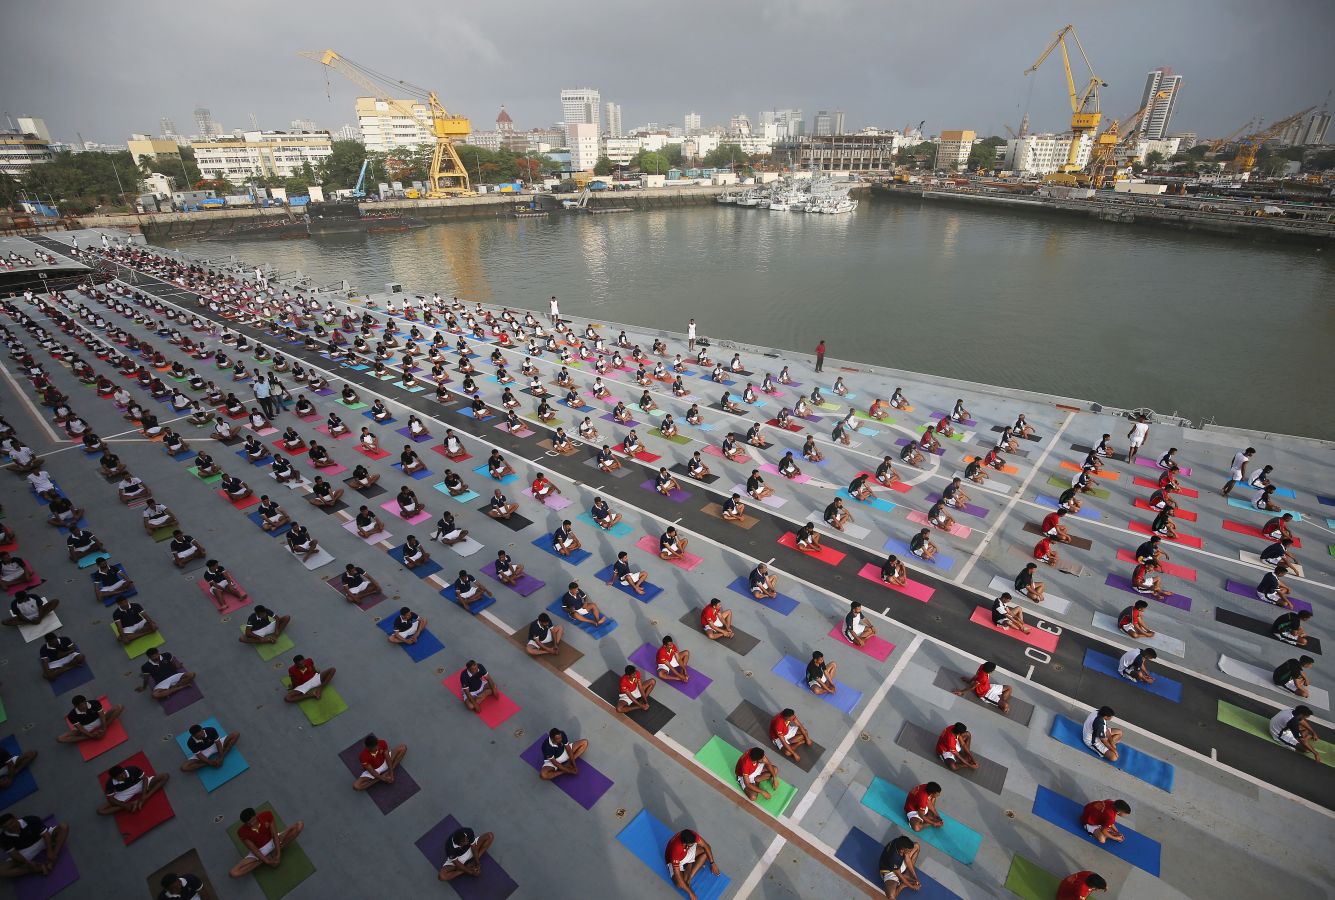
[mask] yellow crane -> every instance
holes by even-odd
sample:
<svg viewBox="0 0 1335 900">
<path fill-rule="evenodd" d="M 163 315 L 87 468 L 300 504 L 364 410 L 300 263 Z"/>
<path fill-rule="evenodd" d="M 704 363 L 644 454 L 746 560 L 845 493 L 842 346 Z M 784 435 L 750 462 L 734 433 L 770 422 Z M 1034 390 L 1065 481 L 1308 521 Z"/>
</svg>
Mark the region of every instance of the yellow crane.
<svg viewBox="0 0 1335 900">
<path fill-rule="evenodd" d="M 1230 165 L 1234 170 L 1242 174 L 1249 174 L 1254 168 L 1259 151 L 1266 142 L 1275 139 L 1296 122 L 1299 121 L 1317 107 L 1311 106 L 1255 132 L 1238 139 L 1238 153 Z"/>
<path fill-rule="evenodd" d="M 1096 137 L 1088 166 L 1092 187 L 1098 189 L 1113 181 L 1119 180 L 1120 168 L 1117 163 L 1118 154 L 1125 145 L 1132 140 L 1140 121 L 1153 103 L 1168 97 L 1170 92 L 1160 91 L 1155 95 L 1150 104 L 1142 107 L 1130 116 L 1111 120 L 1105 130 Z"/>
<path fill-rule="evenodd" d="M 1066 163 L 1059 168 L 1059 173 L 1071 177 L 1063 180 L 1076 181 L 1076 175 L 1082 168 L 1077 164 L 1082 136 L 1097 131 L 1101 118 L 1099 103 L 1099 90 L 1108 84 L 1097 76 L 1080 42 L 1073 25 L 1066 25 L 1057 33 L 1035 63 L 1024 72 L 1026 76 L 1036 71 L 1052 53 L 1054 49 L 1060 49 L 1071 109 L 1071 124 L 1072 138 Z M 1078 89 L 1072 72 L 1067 44 L 1068 35 L 1075 44 L 1090 74 L 1083 90 Z"/>
<path fill-rule="evenodd" d="M 321 51 L 305 51 L 298 54 L 337 72 L 367 90 L 371 96 L 383 99 L 395 110 L 411 119 L 418 118 L 413 109 L 388 92 L 407 93 L 411 99 L 426 106 L 429 113 L 434 146 L 429 172 L 429 185 L 426 196 L 433 199 L 475 195 L 471 188 L 469 176 L 453 144 L 471 134 L 471 123 L 467 117 L 450 115 L 439 101 L 435 92 L 389 77 L 340 55 L 332 49 Z"/>
</svg>

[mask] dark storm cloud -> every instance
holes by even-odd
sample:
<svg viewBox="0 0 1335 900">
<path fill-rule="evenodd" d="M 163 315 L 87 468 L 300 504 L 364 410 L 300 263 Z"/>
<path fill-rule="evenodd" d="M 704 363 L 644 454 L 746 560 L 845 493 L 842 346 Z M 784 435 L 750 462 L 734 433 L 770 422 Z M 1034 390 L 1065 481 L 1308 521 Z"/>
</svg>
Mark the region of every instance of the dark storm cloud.
<svg viewBox="0 0 1335 900">
<path fill-rule="evenodd" d="M 1071 3 L 892 0 L 768 0 L 642 4 L 516 0 L 476 4 L 417 0 L 381 5 L 345 0 L 278 2 L 256 0 L 93 2 L 86 0 L 6 2 L 0 20 L 7 38 L 0 59 L 0 106 L 7 114 L 43 116 L 57 137 L 121 142 L 133 131 L 157 132 L 162 115 L 192 133 L 194 106 L 205 105 L 225 128 L 250 127 L 252 112 L 262 128 L 286 128 L 293 118 L 312 118 L 323 128 L 351 122 L 356 86 L 331 74 L 329 99 L 321 67 L 296 55 L 297 50 L 330 47 L 387 74 L 436 89 L 447 107 L 488 128 L 503 102 L 521 129 L 550 124 L 561 117 L 557 96 L 562 87 L 592 86 L 622 106 L 625 128 L 651 121 L 678 124 L 689 109 L 701 113 L 706 123 L 725 123 L 733 113 L 799 106 L 809 120 L 818 108 L 844 109 L 849 129 L 868 124 L 896 127 L 926 119 L 928 132 L 959 127 L 998 134 L 1027 108 L 1036 131 L 1063 128 L 1067 104 L 1056 58 L 1027 80 L 1022 74 L 1062 24 L 1074 22 L 1097 71 L 1106 82 L 1104 112 L 1121 116 L 1136 109 L 1147 70 L 1169 64 L 1186 78 L 1172 128 L 1218 136 L 1257 116 L 1272 120 L 1323 100 L 1335 82 L 1335 4 L 1321 0 Z"/>
</svg>

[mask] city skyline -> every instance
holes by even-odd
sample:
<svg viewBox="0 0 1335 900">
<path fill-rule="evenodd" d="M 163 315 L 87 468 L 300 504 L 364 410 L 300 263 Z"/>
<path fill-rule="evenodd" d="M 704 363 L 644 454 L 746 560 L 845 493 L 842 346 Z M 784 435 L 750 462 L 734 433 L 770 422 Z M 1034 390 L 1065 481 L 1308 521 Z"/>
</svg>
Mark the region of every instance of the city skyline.
<svg viewBox="0 0 1335 900">
<path fill-rule="evenodd" d="M 648 121 L 681 122 L 684 109 L 697 111 L 706 127 L 773 107 L 844 111 L 849 132 L 870 124 L 894 129 L 926 119 L 926 133 L 963 128 L 1000 135 L 1027 111 L 1034 131 L 1064 130 L 1069 111 L 1058 67 L 1021 75 L 1065 21 L 1073 21 L 1098 73 L 1105 81 L 1103 112 L 1113 118 L 1135 110 L 1149 70 L 1169 65 L 1191 85 L 1173 111 L 1173 129 L 1221 137 L 1252 118 L 1275 120 L 1321 102 L 1335 82 L 1335 62 L 1327 49 L 1335 40 L 1335 15 L 1294 0 L 1274 3 L 1261 18 L 1254 4 L 1223 2 L 1205 16 L 1169 5 L 1145 3 L 1058 13 L 1050 9 L 980 9 L 950 0 L 917 17 L 867 0 L 783 0 L 756 10 L 686 3 L 677 15 L 651 14 L 633 41 L 599 40 L 596 53 L 533 44 L 512 58 L 507 38 L 516 10 L 470 10 L 458 19 L 428 4 L 413 4 L 414 29 L 382 36 L 353 27 L 352 4 L 337 0 L 320 6 L 325 28 L 312 29 L 300 4 L 279 7 L 238 0 L 233 15 L 256 14 L 267 26 L 250 37 L 244 59 L 214 42 L 196 40 L 194 26 L 161 0 L 148 0 L 132 25 L 109 8 L 76 6 L 72 0 L 55 0 L 41 5 L 13 7 L 4 14 L 11 33 L 26 36 L 0 62 L 0 110 L 45 118 L 59 140 L 123 141 L 131 132 L 155 132 L 160 118 L 190 122 L 196 107 L 207 107 L 223 129 L 250 128 L 252 113 L 264 129 L 284 129 L 293 119 L 310 119 L 331 132 L 351 120 L 358 87 L 331 74 L 328 89 L 319 67 L 296 56 L 289 34 L 302 34 L 302 47 L 330 46 L 396 78 L 434 88 L 447 108 L 487 127 L 503 103 L 522 130 L 559 122 L 555 94 L 572 84 L 615 93 L 628 127 Z M 96 58 L 98 47 L 120 35 L 150 50 L 156 70 L 174 75 L 145 81 L 140 67 L 100 71 L 96 79 L 74 66 L 51 68 L 42 61 L 51 46 L 70 59 Z M 815 66 L 810 53 L 801 66 L 773 58 L 764 48 L 796 39 L 838 49 Z M 655 75 L 685 47 L 705 66 L 673 66 L 670 80 Z M 689 25 L 694 6 L 717 27 L 698 29 Z M 448 32 L 453 52 L 439 54 L 434 33 Z M 81 29 L 66 29 L 62 9 L 79 16 Z M 1265 67 L 1236 65 L 1237 55 L 1266 60 Z M 1305 18 L 1303 29 L 1280 24 Z"/>
</svg>

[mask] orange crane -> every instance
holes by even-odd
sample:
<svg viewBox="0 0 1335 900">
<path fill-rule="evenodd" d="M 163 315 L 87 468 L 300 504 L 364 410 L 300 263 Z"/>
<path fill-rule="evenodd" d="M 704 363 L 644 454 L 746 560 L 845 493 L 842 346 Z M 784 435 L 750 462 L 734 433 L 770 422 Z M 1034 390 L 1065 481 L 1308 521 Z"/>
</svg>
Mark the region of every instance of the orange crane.
<svg viewBox="0 0 1335 900">
<path fill-rule="evenodd" d="M 1258 153 L 1265 143 L 1276 138 L 1296 122 L 1299 121 L 1317 107 L 1311 106 L 1248 135 L 1238 139 L 1238 152 L 1230 166 L 1240 174 L 1249 174 L 1255 166 Z"/>
<path fill-rule="evenodd" d="M 1025 71 L 1026 76 L 1036 71 L 1051 54 L 1054 49 L 1060 48 L 1071 109 L 1071 124 L 1072 138 L 1068 152 L 1067 162 L 1057 171 L 1073 180 L 1082 167 L 1077 163 L 1083 136 L 1097 131 L 1101 118 L 1099 106 L 1099 89 L 1108 85 L 1095 72 L 1072 25 L 1065 25 L 1055 36 L 1034 64 Z M 1075 44 L 1089 72 L 1089 78 L 1083 90 L 1078 89 L 1071 69 L 1066 39 L 1068 35 Z"/>
<path fill-rule="evenodd" d="M 1117 163 L 1118 152 L 1131 141 L 1141 120 L 1153 103 L 1169 96 L 1169 92 L 1160 90 L 1148 104 L 1129 116 L 1112 120 L 1104 131 L 1096 137 L 1088 166 L 1091 179 L 1091 186 L 1097 189 L 1104 187 L 1107 183 L 1118 180 L 1120 169 Z"/>
</svg>

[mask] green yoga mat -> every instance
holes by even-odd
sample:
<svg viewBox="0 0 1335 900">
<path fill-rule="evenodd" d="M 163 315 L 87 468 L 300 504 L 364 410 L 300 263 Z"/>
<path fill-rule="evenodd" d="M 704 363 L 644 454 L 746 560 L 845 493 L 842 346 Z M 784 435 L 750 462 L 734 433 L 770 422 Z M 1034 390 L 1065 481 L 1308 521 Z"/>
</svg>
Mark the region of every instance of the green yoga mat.
<svg viewBox="0 0 1335 900">
<path fill-rule="evenodd" d="M 317 870 L 298 842 L 290 844 L 283 849 L 280 863 L 275 869 L 263 864 L 253 871 L 253 875 L 257 884 L 268 900 L 278 900 L 291 892 Z M 239 821 L 228 827 L 228 834 L 239 854 L 243 856 L 248 852 L 237 836 L 240 825 Z M 286 826 L 284 822 L 274 811 L 271 803 L 266 802 L 255 808 L 260 812 L 266 811 L 274 812 L 274 826 L 275 833 L 281 832 Z"/>
<path fill-rule="evenodd" d="M 1056 895 L 1061 879 L 1021 856 L 1015 855 L 1013 859 L 1004 884 L 1005 888 L 1023 900 L 1050 900 Z"/>
<path fill-rule="evenodd" d="M 1065 479 L 1058 476 L 1051 476 L 1048 480 L 1048 484 L 1054 486 L 1063 488 L 1063 489 L 1071 487 L 1070 479 Z M 1092 495 L 1100 499 L 1108 499 L 1110 496 L 1110 492 L 1103 489 L 1096 488 L 1091 491 Z"/>
<path fill-rule="evenodd" d="M 865 412 L 859 410 L 854 412 L 857 418 L 873 423 L 878 423 L 886 425 L 892 425 L 896 424 L 896 419 L 888 416 L 880 419 L 874 419 Z"/>
<path fill-rule="evenodd" d="M 152 532 L 151 536 L 155 542 L 162 542 L 172 537 L 177 525 L 167 525 Z"/>
<path fill-rule="evenodd" d="M 714 736 L 695 754 L 695 759 L 707 769 L 741 792 L 734 773 L 736 764 L 742 753 L 720 737 Z M 777 787 L 771 791 L 772 797 L 768 800 L 758 797 L 755 803 L 776 817 L 781 815 L 796 794 L 795 787 L 779 779 Z"/>
<path fill-rule="evenodd" d="M 201 478 L 202 481 L 207 484 L 212 484 L 221 480 L 221 474 L 216 474 L 210 476 Z M 187 469 L 190 472 L 198 478 L 201 477 L 197 466 L 192 466 Z"/>
<path fill-rule="evenodd" d="M 1218 721 L 1259 737 L 1273 745 L 1278 745 L 1269 734 L 1269 722 L 1267 718 L 1220 700 L 1218 704 Z M 1335 744 L 1319 739 L 1313 745 L 1321 756 L 1323 765 L 1335 767 Z"/>
<path fill-rule="evenodd" d="M 130 659 L 134 659 L 145 654 L 150 649 L 160 646 L 165 643 L 165 638 L 158 630 L 128 643 L 121 645 Z M 114 635 L 119 636 L 119 630 L 115 623 L 109 623 Z"/>
<path fill-rule="evenodd" d="M 678 444 L 685 444 L 690 443 L 691 439 L 678 434 L 671 436 L 664 436 L 659 429 L 652 429 L 650 432 L 653 436 L 671 441 Z"/>
<path fill-rule="evenodd" d="M 325 686 L 319 699 L 309 699 L 300 701 L 296 704 L 303 712 L 313 726 L 318 726 L 331 720 L 349 709 L 348 705 L 331 686 Z M 291 680 L 285 676 L 282 680 L 285 688 L 291 689 Z"/>
<path fill-rule="evenodd" d="M 262 660 L 269 661 L 291 649 L 295 646 L 291 638 L 284 633 L 272 644 L 266 644 L 260 643 L 247 645 L 254 648 Z M 240 629 L 244 634 L 245 628 L 244 624 Z"/>
</svg>

